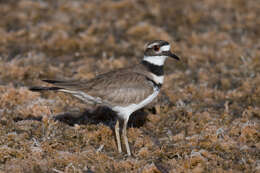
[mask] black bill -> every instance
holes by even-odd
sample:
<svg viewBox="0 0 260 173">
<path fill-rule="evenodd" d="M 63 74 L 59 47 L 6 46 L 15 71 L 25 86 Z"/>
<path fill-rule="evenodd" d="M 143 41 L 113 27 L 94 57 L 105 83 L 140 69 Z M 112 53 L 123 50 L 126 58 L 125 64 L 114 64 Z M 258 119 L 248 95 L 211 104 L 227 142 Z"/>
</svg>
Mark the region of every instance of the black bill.
<svg viewBox="0 0 260 173">
<path fill-rule="evenodd" d="M 165 55 L 171 57 L 177 60 L 180 60 L 180 58 L 176 55 L 169 51 L 166 51 L 162 53 Z"/>
</svg>

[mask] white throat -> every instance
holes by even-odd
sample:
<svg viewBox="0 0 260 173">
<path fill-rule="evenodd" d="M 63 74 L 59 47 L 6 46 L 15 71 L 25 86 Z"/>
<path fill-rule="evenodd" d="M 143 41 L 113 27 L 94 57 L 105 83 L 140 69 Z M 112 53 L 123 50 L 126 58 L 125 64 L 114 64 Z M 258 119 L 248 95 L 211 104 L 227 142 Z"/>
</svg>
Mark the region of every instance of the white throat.
<svg viewBox="0 0 260 173">
<path fill-rule="evenodd" d="M 144 56 L 143 60 L 155 65 L 160 66 L 164 65 L 165 59 L 166 61 L 167 56 Z"/>
</svg>

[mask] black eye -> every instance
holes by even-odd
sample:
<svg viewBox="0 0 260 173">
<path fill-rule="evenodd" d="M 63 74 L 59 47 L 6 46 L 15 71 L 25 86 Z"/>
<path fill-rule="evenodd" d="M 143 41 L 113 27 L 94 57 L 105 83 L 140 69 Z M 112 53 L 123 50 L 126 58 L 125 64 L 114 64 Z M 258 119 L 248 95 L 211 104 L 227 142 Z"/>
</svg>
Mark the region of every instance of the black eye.
<svg viewBox="0 0 260 173">
<path fill-rule="evenodd" d="M 158 45 L 154 45 L 156 46 L 153 46 L 153 50 L 157 52 L 158 50 L 159 52 L 159 48 L 160 49 Z"/>
</svg>

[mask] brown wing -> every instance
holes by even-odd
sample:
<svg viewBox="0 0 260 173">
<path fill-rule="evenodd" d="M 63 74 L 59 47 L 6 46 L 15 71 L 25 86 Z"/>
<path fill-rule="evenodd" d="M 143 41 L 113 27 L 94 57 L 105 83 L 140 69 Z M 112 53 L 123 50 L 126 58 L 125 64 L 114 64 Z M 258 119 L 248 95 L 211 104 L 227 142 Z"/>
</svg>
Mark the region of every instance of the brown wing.
<svg viewBox="0 0 260 173">
<path fill-rule="evenodd" d="M 115 71 L 114 71 L 100 75 L 88 81 L 68 81 L 70 82 L 62 81 L 57 81 L 53 82 L 47 81 L 47 82 L 55 84 L 56 86 L 64 88 L 68 90 L 75 91 L 80 91 L 85 93 L 93 97 L 98 97 L 113 106 L 116 105 L 125 106 L 132 103 L 139 103 L 153 93 L 153 86 L 151 82 L 146 79 L 146 76 L 140 73 L 134 72 L 128 69 L 124 69 Z"/>
<path fill-rule="evenodd" d="M 106 101 L 112 105 L 116 105 L 125 106 L 129 104 L 138 103 L 145 99 L 146 98 L 153 93 L 153 87 L 151 82 L 147 81 L 146 76 L 136 73 L 126 74 L 122 73 L 124 74 L 116 73 L 118 74 L 114 74 L 113 78 L 108 79 L 108 78 L 101 80 L 100 83 L 97 83 L 90 88 L 88 88 L 84 91 L 88 94 L 92 96 L 96 96 Z"/>
</svg>

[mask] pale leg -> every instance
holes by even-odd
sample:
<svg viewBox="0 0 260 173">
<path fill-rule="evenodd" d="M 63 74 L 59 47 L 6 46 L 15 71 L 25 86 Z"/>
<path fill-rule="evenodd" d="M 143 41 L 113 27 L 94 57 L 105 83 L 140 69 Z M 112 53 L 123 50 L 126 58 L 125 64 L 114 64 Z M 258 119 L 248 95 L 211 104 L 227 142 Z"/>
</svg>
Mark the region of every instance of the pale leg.
<svg viewBox="0 0 260 173">
<path fill-rule="evenodd" d="M 126 119 L 124 120 L 123 131 L 122 132 L 125 144 L 127 152 L 128 155 L 131 156 L 131 153 L 128 141 L 127 134 L 127 130 L 126 132 L 127 128 L 128 119 Z"/>
<path fill-rule="evenodd" d="M 120 152 L 121 154 L 122 150 L 120 138 L 120 131 L 119 133 L 120 129 L 120 125 L 119 122 L 120 124 L 119 120 L 116 121 L 115 130 L 117 145 L 119 154 Z"/>
</svg>

